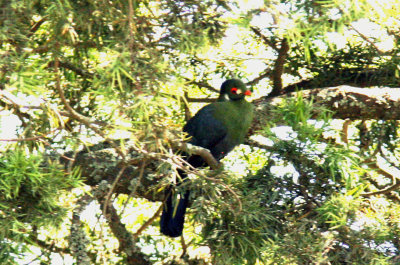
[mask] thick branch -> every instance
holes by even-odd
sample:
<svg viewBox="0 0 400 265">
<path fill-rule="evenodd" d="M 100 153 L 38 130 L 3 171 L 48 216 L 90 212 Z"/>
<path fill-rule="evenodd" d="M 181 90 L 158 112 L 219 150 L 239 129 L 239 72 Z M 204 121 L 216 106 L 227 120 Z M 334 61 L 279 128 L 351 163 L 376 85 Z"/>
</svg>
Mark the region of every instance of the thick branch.
<svg viewBox="0 0 400 265">
<path fill-rule="evenodd" d="M 212 169 L 217 169 L 219 164 L 218 162 L 210 152 L 208 149 L 186 143 L 176 143 L 175 146 L 178 149 L 187 153 L 191 155 L 197 155 L 201 156 L 204 160 L 210 167 Z"/>
<path fill-rule="evenodd" d="M 69 240 L 69 247 L 73 256 L 75 257 L 77 264 L 84 264 L 82 265 L 90 264 L 90 258 L 88 252 L 87 245 L 89 241 L 87 235 L 82 227 L 80 217 L 81 213 L 92 200 L 89 195 L 84 195 L 77 201 L 76 205 L 77 205 L 73 211 L 71 223 L 70 233 Z"/>
<path fill-rule="evenodd" d="M 131 164 L 127 166 L 120 160 L 117 159 L 118 155 L 113 147 L 108 142 L 104 142 L 95 145 L 83 150 L 76 154 L 73 164 L 74 167 L 79 167 L 81 171 L 81 175 L 87 185 L 94 187 L 98 185 L 103 181 L 110 183 L 115 183 L 115 187 L 113 187 L 113 193 L 120 194 L 131 194 L 136 197 L 146 198 L 151 201 L 163 201 L 163 193 L 157 193 L 153 192 L 152 188 L 157 186 L 160 180 L 167 176 L 163 174 L 155 174 L 162 161 L 154 159 L 149 161 L 143 171 L 143 175 L 140 179 L 141 171 L 137 165 Z M 136 160 L 146 160 L 146 157 L 133 149 L 126 152 L 128 156 Z M 61 163 L 68 167 L 70 162 L 69 159 L 61 158 Z M 67 153 L 65 157 L 72 156 L 72 153 Z M 122 174 L 121 167 L 126 167 Z M 115 182 L 120 173 L 119 181 Z M 129 150 L 129 143 L 125 145 Z M 113 144 L 118 145 L 117 141 Z M 131 193 L 134 189 L 134 194 Z"/>
<path fill-rule="evenodd" d="M 278 52 L 278 56 L 275 62 L 273 73 L 272 75 L 273 79 L 273 88 L 271 92 L 268 96 L 271 97 L 281 94 L 283 86 L 282 83 L 282 76 L 284 69 L 284 64 L 285 64 L 289 49 L 289 45 L 287 40 L 283 39 L 281 43 L 281 47 L 280 47 Z"/>
<path fill-rule="evenodd" d="M 323 107 L 332 111 L 332 117 L 338 119 L 360 120 L 361 119 L 392 120 L 400 120 L 400 88 L 362 88 L 347 86 L 337 86 L 339 87 L 322 88 L 302 91 L 302 98 L 313 102 L 317 106 Z M 272 98 L 264 97 L 253 102 L 256 107 L 255 119 L 249 133 L 253 133 L 262 128 L 267 120 L 273 119 L 277 121 L 281 120 L 280 117 L 274 117 L 274 109 L 286 98 L 295 98 L 297 95 L 296 91 L 282 96 Z"/>
<path fill-rule="evenodd" d="M 337 78 L 331 78 L 331 76 L 328 78 L 321 77 L 321 74 L 312 79 L 304 80 L 298 82 L 287 86 L 283 88 L 282 94 L 286 94 L 302 90 L 316 89 L 317 88 L 324 84 L 324 86 L 340 86 L 345 85 L 359 87 L 387 86 L 394 87 L 399 86 L 400 82 L 396 81 L 395 72 L 394 70 L 386 69 L 370 69 L 366 70 L 354 69 L 342 69 L 336 73 Z"/>
<path fill-rule="evenodd" d="M 135 239 L 131 233 L 127 230 L 125 224 L 123 224 L 118 213 L 111 203 L 107 205 L 104 205 L 105 201 L 100 197 L 99 201 L 102 207 L 107 209 L 107 213 L 105 215 L 108 224 L 115 237 L 119 240 L 119 250 L 125 253 L 127 257 L 126 262 L 133 265 L 143 265 L 152 264 L 148 260 L 146 256 L 139 250 L 135 243 Z"/>
<path fill-rule="evenodd" d="M 78 166 L 81 170 L 81 174 L 84 179 L 86 184 L 93 187 L 98 185 L 102 180 L 115 184 L 112 189 L 113 193 L 122 194 L 131 194 L 136 197 L 146 198 L 151 201 L 163 201 L 164 197 L 164 192 L 155 192 L 154 189 L 162 179 L 166 177 L 169 172 L 159 173 L 158 168 L 166 159 L 171 160 L 167 157 L 150 157 L 146 154 L 138 153 L 135 148 L 129 149 L 130 143 L 123 143 L 127 150 L 127 157 L 131 158 L 131 161 L 135 161 L 138 163 L 123 163 L 115 158 L 117 157 L 116 150 L 111 146 L 120 144 L 116 140 L 112 145 L 108 142 L 100 143 L 82 151 L 77 154 L 74 161 L 73 166 Z M 179 150 L 189 154 L 200 155 L 212 169 L 217 169 L 219 164 L 207 149 L 185 143 L 175 141 L 171 141 L 174 150 L 171 150 L 172 153 Z M 144 161 L 147 160 L 146 165 L 142 170 L 137 165 L 140 161 Z M 63 164 L 68 165 L 70 161 L 63 158 L 60 160 Z M 72 156 L 68 152 L 65 157 Z M 125 167 L 123 171 L 120 168 Z M 117 177 L 119 181 L 115 181 Z"/>
</svg>

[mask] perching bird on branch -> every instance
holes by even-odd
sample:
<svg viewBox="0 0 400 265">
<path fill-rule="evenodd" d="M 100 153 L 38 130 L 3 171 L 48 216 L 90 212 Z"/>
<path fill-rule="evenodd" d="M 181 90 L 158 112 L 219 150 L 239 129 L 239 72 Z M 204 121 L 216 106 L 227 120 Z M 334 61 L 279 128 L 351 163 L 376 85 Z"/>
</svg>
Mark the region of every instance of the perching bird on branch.
<svg viewBox="0 0 400 265">
<path fill-rule="evenodd" d="M 245 100 L 245 96 L 251 95 L 251 91 L 247 89 L 244 83 L 237 79 L 229 79 L 222 84 L 219 97 L 217 101 L 206 106 L 199 110 L 186 124 L 183 129 L 190 137 L 189 143 L 208 149 L 217 161 L 218 161 L 228 154 L 234 147 L 242 143 L 247 133 L 253 118 L 253 105 Z M 163 210 L 160 223 L 161 231 L 166 236 L 177 237 L 182 234 L 185 214 L 189 199 L 190 191 L 186 189 L 183 193 L 175 194 L 172 186 L 167 192 L 167 198 Z M 187 162 L 195 168 L 207 166 L 204 160 L 198 155 L 191 155 L 186 158 Z M 186 178 L 186 174 L 183 170 L 178 170 L 182 182 Z"/>
</svg>

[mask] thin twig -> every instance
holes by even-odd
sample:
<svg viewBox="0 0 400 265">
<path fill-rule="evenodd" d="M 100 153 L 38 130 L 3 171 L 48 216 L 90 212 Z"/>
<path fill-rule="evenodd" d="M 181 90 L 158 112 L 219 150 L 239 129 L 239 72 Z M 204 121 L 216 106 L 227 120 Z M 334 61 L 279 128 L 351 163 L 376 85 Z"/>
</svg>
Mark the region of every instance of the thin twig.
<svg viewBox="0 0 400 265">
<path fill-rule="evenodd" d="M 272 75 L 273 71 L 270 69 L 266 69 L 264 72 L 257 77 L 250 81 L 245 84 L 251 86 L 252 86 L 258 83 L 263 79 L 266 78 L 270 78 Z"/>
<path fill-rule="evenodd" d="M 103 137 L 106 141 L 110 143 L 119 155 L 123 158 L 125 158 L 125 155 L 119 147 L 110 139 L 104 134 L 102 130 L 94 126 L 93 125 L 94 122 L 92 120 L 85 116 L 80 114 L 73 109 L 68 102 L 65 97 L 65 95 L 63 89 L 61 88 L 61 84 L 59 70 L 59 61 L 57 57 L 55 57 L 54 70 L 56 74 L 56 88 L 59 94 L 60 98 L 66 109 L 72 117 L 73 118 L 78 121 L 84 124 L 89 128 L 93 130 L 94 132 Z"/>
<path fill-rule="evenodd" d="M 400 180 L 397 178 L 396 177 L 394 185 L 391 186 L 382 190 L 379 190 L 374 192 L 364 193 L 360 195 L 366 197 L 370 196 L 382 194 L 387 194 L 399 188 L 400 186 Z"/>
<path fill-rule="evenodd" d="M 1 101 L 8 107 L 14 109 L 17 113 L 17 115 L 21 114 L 25 118 L 30 119 L 29 115 L 25 113 L 20 111 L 21 109 L 36 110 L 46 110 L 46 105 L 43 104 L 39 106 L 31 105 L 23 105 L 16 103 L 14 99 L 11 97 L 15 97 L 13 95 L 6 91 L 0 91 L 0 98 L 4 98 L 7 102 Z M 58 111 L 56 112 L 62 116 L 63 116 L 71 118 L 75 118 L 68 112 L 66 111 Z M 101 126 L 106 126 L 107 124 L 106 122 L 94 120 L 90 122 L 92 123 Z"/>
<path fill-rule="evenodd" d="M 186 101 L 193 103 L 211 103 L 216 101 L 218 99 L 216 98 L 193 98 L 187 97 Z"/>
<path fill-rule="evenodd" d="M 203 82 L 199 82 L 194 80 L 190 80 L 189 78 L 183 77 L 186 81 L 188 81 L 189 84 L 193 84 L 198 86 L 199 87 L 207 88 L 208 89 L 214 92 L 218 93 L 220 92 L 219 89 L 215 89 L 215 88 L 208 84 Z"/>
<path fill-rule="evenodd" d="M 206 176 L 197 172 L 196 168 L 191 165 L 186 161 L 183 159 L 179 157 L 178 159 L 179 159 L 182 165 L 181 168 L 182 169 L 190 173 L 194 174 L 212 182 L 221 184 L 221 185 L 233 195 L 237 201 L 238 202 L 239 212 L 243 210 L 242 205 L 240 198 L 236 193 L 236 192 L 232 190 L 229 186 L 222 181 L 222 180 L 211 177 Z M 222 164 L 218 164 L 218 167 L 214 168 L 215 169 L 214 170 L 220 167 L 221 165 Z M 213 168 L 209 167 L 212 169 L 214 169 Z"/>
<path fill-rule="evenodd" d="M 5 139 L 0 139 L 0 141 L 12 142 L 16 142 L 31 141 L 35 141 L 40 139 L 44 139 L 47 135 L 51 134 L 58 130 L 60 128 L 57 128 L 40 136 L 37 136 L 25 138 L 21 138 Z"/>
<path fill-rule="evenodd" d="M 382 157 L 387 161 L 387 164 L 388 162 L 390 166 L 396 168 L 398 170 L 400 170 L 398 165 L 397 165 L 392 161 L 387 156 L 383 151 L 382 149 L 382 145 L 380 144 L 379 144 L 377 149 Z"/>
<path fill-rule="evenodd" d="M 395 190 L 400 187 L 400 179 L 394 176 L 388 172 L 379 167 L 378 164 L 371 159 L 367 159 L 367 160 L 363 162 L 368 165 L 368 167 L 375 170 L 380 174 L 392 180 L 392 185 L 383 189 L 377 191 L 360 194 L 365 197 L 382 194 L 387 194 Z"/>
<path fill-rule="evenodd" d="M 47 17 L 48 16 L 44 16 L 31 27 L 27 36 L 29 37 L 33 35 L 40 27 L 45 21 L 46 23 Z"/>
<path fill-rule="evenodd" d="M 262 39 L 265 43 L 276 51 L 279 51 L 279 49 L 274 42 L 270 41 L 267 37 L 263 35 L 259 29 L 255 27 L 250 27 L 250 28 L 256 35 Z"/>
<path fill-rule="evenodd" d="M 123 166 L 120 170 L 117 176 L 113 182 L 112 185 L 109 190 L 105 198 L 103 210 L 103 214 L 105 217 L 107 213 L 106 213 L 108 205 L 110 204 L 110 200 L 117 183 L 118 183 L 124 172 L 127 167 L 127 165 L 123 165 Z"/>
<path fill-rule="evenodd" d="M 188 104 L 189 100 L 188 102 L 189 95 L 188 97 L 188 92 L 186 91 L 185 90 L 182 102 L 184 110 L 185 116 L 185 121 L 187 121 L 192 117 Z"/>
<path fill-rule="evenodd" d="M 151 218 L 148 219 L 133 235 L 134 239 L 136 240 L 143 231 L 150 225 L 154 222 L 156 218 L 160 215 L 163 208 L 163 204 L 160 205 L 160 206 Z"/>
<path fill-rule="evenodd" d="M 185 243 L 185 240 L 182 232 L 180 239 L 181 239 L 182 252 L 181 256 L 181 260 L 185 255 L 186 254 L 188 245 Z"/>
<path fill-rule="evenodd" d="M 139 176 L 137 178 L 137 183 L 132 190 L 128 196 L 128 197 L 122 208 L 121 213 L 122 214 L 124 213 L 127 206 L 129 202 L 129 200 L 136 192 L 138 187 L 141 182 L 143 176 L 146 163 L 146 160 L 141 160 L 142 164 L 139 172 Z M 129 161 L 128 164 L 133 165 L 131 164 L 135 164 L 139 161 L 135 160 L 133 161 Z"/>
<path fill-rule="evenodd" d="M 373 46 L 376 51 L 377 51 L 379 55 L 386 55 L 384 54 L 386 53 L 379 49 L 379 48 L 373 41 L 354 27 L 354 26 L 350 24 L 350 26 L 360 37 L 366 41 L 372 46 Z"/>
<path fill-rule="evenodd" d="M 61 61 L 59 61 L 59 67 L 61 67 L 70 70 L 78 75 L 82 76 L 83 77 L 90 78 L 94 76 L 95 75 L 86 70 L 80 68 L 69 62 Z M 54 67 L 55 61 L 52 61 L 48 63 L 48 67 Z"/>
</svg>

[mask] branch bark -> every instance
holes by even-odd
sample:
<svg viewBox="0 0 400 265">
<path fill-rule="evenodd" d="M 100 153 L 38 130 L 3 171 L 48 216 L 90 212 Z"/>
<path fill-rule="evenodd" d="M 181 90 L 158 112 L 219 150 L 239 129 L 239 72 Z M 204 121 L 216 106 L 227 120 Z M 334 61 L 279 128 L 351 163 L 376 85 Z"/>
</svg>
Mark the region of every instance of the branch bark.
<svg viewBox="0 0 400 265">
<path fill-rule="evenodd" d="M 198 82 L 194 80 L 190 80 L 189 78 L 182 77 L 190 84 L 196 85 L 196 86 L 205 88 L 209 89 L 209 90 L 214 92 L 219 93 L 219 89 L 217 89 L 206 83 L 202 82 Z"/>
<path fill-rule="evenodd" d="M 336 119 L 341 119 L 358 120 L 362 119 L 391 120 L 400 120 L 400 88 L 363 88 L 347 86 L 336 86 L 338 87 L 321 88 L 309 90 L 301 91 L 302 97 L 306 100 L 312 100 L 314 105 L 323 107 L 332 111 L 332 117 Z M 271 98 L 265 97 L 258 99 L 253 102 L 255 106 L 255 117 L 249 134 L 253 134 L 257 131 L 262 129 L 267 120 L 275 120 L 279 123 L 280 117 L 274 117 L 274 109 L 279 106 L 283 99 L 287 98 L 296 97 L 298 92 L 293 92 L 280 96 Z"/>
<path fill-rule="evenodd" d="M 283 90 L 281 94 L 286 94 L 297 91 L 302 90 L 316 89 L 322 84 L 330 87 L 348 85 L 348 86 L 363 87 L 363 88 L 377 86 L 381 87 L 383 86 L 396 87 L 400 86 L 400 82 L 398 80 L 395 76 L 395 71 L 390 69 L 343 69 L 337 72 L 338 78 L 329 79 L 318 76 L 307 80 L 303 80 L 293 84 L 286 86 Z"/>
<path fill-rule="evenodd" d="M 126 194 L 147 199 L 151 201 L 164 201 L 164 192 L 155 192 L 154 189 L 168 173 L 158 173 L 158 169 L 163 161 L 163 157 L 147 157 L 147 155 L 139 153 L 135 148 L 129 148 L 129 143 L 124 144 L 127 150 L 127 156 L 131 157 L 136 163 L 125 163 L 121 160 L 116 159 L 118 156 L 114 147 L 119 144 L 117 140 L 113 143 L 105 142 L 93 146 L 81 151 L 76 154 L 73 166 L 81 168 L 81 176 L 85 179 L 85 183 L 90 186 L 94 187 L 104 180 L 109 183 L 113 183 L 112 192 L 118 194 Z M 196 146 L 186 143 L 171 141 L 172 148 L 175 149 L 170 152 L 183 151 L 187 153 L 201 156 L 212 169 L 217 169 L 219 164 L 207 149 Z M 143 161 L 147 159 L 146 166 L 142 168 L 138 167 L 138 161 Z M 61 157 L 61 163 L 67 166 L 71 161 Z M 71 157 L 72 153 L 66 153 L 64 157 Z M 134 188 L 131 180 L 137 180 L 134 185 Z"/>
<path fill-rule="evenodd" d="M 275 62 L 273 73 L 272 75 L 273 79 L 273 88 L 271 92 L 268 96 L 271 97 L 281 94 L 283 86 L 282 81 L 282 75 L 284 71 L 284 64 L 285 64 L 289 49 L 289 45 L 287 39 L 283 39 L 281 42 L 281 46 L 278 51 L 278 56 Z"/>
<path fill-rule="evenodd" d="M 127 257 L 126 262 L 131 265 L 150 265 L 151 263 L 144 254 L 140 251 L 136 245 L 136 241 L 133 235 L 127 230 L 126 226 L 122 222 L 119 215 L 116 210 L 111 203 L 105 205 L 104 197 L 98 199 L 102 207 L 103 208 L 107 209 L 105 216 L 109 225 L 111 230 L 119 242 L 119 250 L 125 253 Z"/>
<path fill-rule="evenodd" d="M 378 191 L 370 192 L 362 194 L 362 196 L 366 197 L 374 195 L 382 194 L 386 194 L 397 189 L 400 185 L 400 179 L 396 177 L 390 173 L 380 167 L 375 159 L 370 158 L 365 161 L 364 160 L 364 164 L 368 165 L 369 168 L 376 171 L 377 172 L 381 175 L 391 180 L 391 184 L 388 185 L 388 187 L 381 188 L 380 187 Z"/>
<path fill-rule="evenodd" d="M 255 27 L 250 27 L 250 28 L 258 37 L 262 39 L 264 43 L 265 43 L 276 51 L 279 51 L 279 49 L 276 45 L 276 43 L 270 40 L 264 35 L 262 34 L 261 30 Z"/>
</svg>

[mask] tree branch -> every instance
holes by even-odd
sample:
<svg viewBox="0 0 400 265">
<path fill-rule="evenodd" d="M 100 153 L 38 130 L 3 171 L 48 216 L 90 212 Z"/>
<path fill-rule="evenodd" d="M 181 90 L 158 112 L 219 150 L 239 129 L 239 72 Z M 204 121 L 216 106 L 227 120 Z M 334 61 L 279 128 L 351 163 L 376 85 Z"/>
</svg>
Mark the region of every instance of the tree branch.
<svg viewBox="0 0 400 265">
<path fill-rule="evenodd" d="M 255 27 L 250 27 L 250 28 L 257 36 L 261 38 L 264 42 L 265 43 L 276 51 L 279 51 L 279 49 L 276 45 L 276 43 L 270 40 L 265 36 L 261 33 L 261 30 Z"/>
<path fill-rule="evenodd" d="M 385 177 L 390 179 L 392 181 L 392 185 L 390 186 L 374 192 L 371 192 L 362 194 L 362 196 L 367 197 L 369 196 L 383 194 L 387 194 L 395 190 L 400 187 L 400 179 L 394 176 L 388 172 L 379 167 L 377 163 L 371 159 L 367 160 L 363 162 L 368 165 L 368 167 L 374 170 Z"/>
<path fill-rule="evenodd" d="M 77 205 L 73 211 L 71 223 L 70 233 L 69 240 L 69 247 L 73 256 L 75 257 L 77 264 L 84 264 L 82 265 L 90 264 L 90 259 L 89 252 L 87 249 L 88 238 L 85 232 L 81 226 L 80 214 L 92 200 L 91 196 L 87 194 L 80 198 L 76 204 Z"/>
<path fill-rule="evenodd" d="M 264 72 L 257 77 L 250 81 L 246 83 L 246 85 L 251 86 L 255 85 L 256 84 L 265 78 L 271 78 L 272 76 L 273 71 L 270 69 L 266 69 Z"/>
<path fill-rule="evenodd" d="M 98 48 L 98 44 L 95 42 L 91 40 L 89 40 L 85 42 L 79 42 L 75 43 L 72 45 L 65 45 L 65 46 L 73 48 Z M 56 47 L 48 45 L 49 41 L 48 39 L 47 43 L 40 46 L 36 48 L 31 49 L 30 52 L 31 53 L 37 53 L 41 54 L 42 53 L 46 53 L 55 48 Z"/>
<path fill-rule="evenodd" d="M 193 98 L 187 97 L 186 101 L 193 103 L 211 103 L 216 101 L 218 99 L 216 98 Z"/>
<path fill-rule="evenodd" d="M 43 23 L 47 21 L 47 17 L 45 16 L 46 17 L 42 17 L 40 20 L 33 24 L 29 31 L 28 35 L 27 36 L 27 37 L 31 37 L 40 27 Z"/>
<path fill-rule="evenodd" d="M 100 202 L 101 207 L 107 209 L 105 217 L 110 228 L 114 235 L 117 239 L 119 243 L 119 250 L 125 253 L 127 257 L 126 264 L 137 265 L 149 265 L 151 264 L 146 256 L 140 251 L 136 245 L 136 241 L 132 234 L 127 230 L 125 225 L 122 222 L 116 210 L 111 203 L 105 206 L 105 197 L 101 198 L 98 198 L 99 204 Z"/>
<path fill-rule="evenodd" d="M 395 178 L 395 183 L 393 185 L 388 187 L 384 189 L 373 192 L 365 193 L 361 194 L 361 196 L 367 197 L 375 195 L 383 194 L 387 194 L 393 191 L 398 189 L 400 186 L 400 180 L 397 178 Z"/>
<path fill-rule="evenodd" d="M 80 68 L 76 66 L 69 62 L 62 61 L 58 61 L 58 63 L 59 67 L 60 67 L 70 70 L 78 75 L 82 76 L 83 77 L 90 78 L 94 76 L 95 75 L 86 70 Z M 48 67 L 54 67 L 56 63 L 56 61 L 52 61 L 48 63 Z"/>
<path fill-rule="evenodd" d="M 161 213 L 163 208 L 163 204 L 162 203 L 156 212 L 155 212 L 153 216 L 144 223 L 133 235 L 136 240 L 140 234 L 150 225 L 155 221 L 155 219 L 159 217 Z"/>
<path fill-rule="evenodd" d="M 89 128 L 93 130 L 96 133 L 101 136 L 113 146 L 119 155 L 123 158 L 125 158 L 125 155 L 119 147 L 120 146 L 114 145 L 114 141 L 112 141 L 106 136 L 102 130 L 92 125 L 95 123 L 90 119 L 79 113 L 72 108 L 67 100 L 66 100 L 63 89 L 61 87 L 61 83 L 59 71 L 59 61 L 57 57 L 55 60 L 54 69 L 56 76 L 56 85 L 55 85 L 58 92 L 61 100 L 64 105 L 64 106 L 73 119 L 74 119 L 84 124 Z"/>
<path fill-rule="evenodd" d="M 201 156 L 210 168 L 214 170 L 218 168 L 219 164 L 219 163 L 210 152 L 208 149 L 190 144 L 189 143 L 175 142 L 177 143 L 173 143 L 174 147 L 191 155 L 197 155 Z"/>
<path fill-rule="evenodd" d="M 116 194 L 131 194 L 137 197 L 145 198 L 151 201 L 163 201 L 164 197 L 164 192 L 154 192 L 154 189 L 163 178 L 167 177 L 168 172 L 159 174 L 158 169 L 163 162 L 167 161 L 171 161 L 172 156 L 179 150 L 187 153 L 201 156 L 212 169 L 217 169 L 219 164 L 207 149 L 196 146 L 176 140 L 170 140 L 172 148 L 171 155 L 153 157 L 147 154 L 139 153 L 136 148 L 131 147 L 132 143 L 127 142 L 123 143 L 127 151 L 127 156 L 132 159 L 124 163 L 115 159 L 116 152 L 112 145 L 108 142 L 103 142 L 87 148 L 77 153 L 72 166 L 81 168 L 81 175 L 87 185 L 94 187 L 98 185 L 102 181 L 106 181 L 109 183 L 113 183 L 112 192 Z M 64 158 L 60 158 L 61 164 L 68 166 L 71 161 Z M 137 164 L 146 159 L 146 165 L 141 171 L 141 167 L 137 167 Z M 132 182 L 133 178 L 137 180 L 136 186 L 132 190 Z M 66 158 L 72 155 L 69 153 L 65 153 Z M 113 145 L 119 145 L 118 141 L 114 141 Z M 121 166 L 127 167 L 122 171 Z M 131 193 L 134 189 L 134 194 Z"/>
<path fill-rule="evenodd" d="M 92 127 L 93 122 L 92 120 L 85 116 L 80 114 L 73 109 L 68 102 L 65 97 L 63 89 L 61 88 L 59 70 L 59 62 L 57 58 L 54 64 L 54 70 L 56 74 L 56 88 L 59 94 L 61 100 L 64 105 L 64 106 L 72 118 L 86 125 L 90 128 L 97 132 L 101 135 L 104 135 L 101 131 L 96 128 Z"/>
<path fill-rule="evenodd" d="M 271 97 L 276 96 L 282 93 L 283 84 L 282 83 L 282 76 L 284 69 L 284 64 L 285 64 L 289 49 L 288 41 L 284 38 L 281 43 L 281 47 L 280 47 L 278 52 L 278 56 L 275 62 L 274 69 L 272 74 L 273 80 L 273 88 L 271 92 L 268 96 Z"/>
<path fill-rule="evenodd" d="M 71 254 L 71 252 L 69 248 L 65 247 L 58 247 L 54 242 L 50 243 L 47 242 L 38 238 L 36 234 L 32 233 L 29 236 L 29 240 L 36 244 L 39 247 L 43 249 L 45 249 L 51 252 L 55 252 L 63 254 Z"/>
<path fill-rule="evenodd" d="M 219 93 L 219 89 L 217 89 L 208 84 L 203 82 L 199 82 L 192 80 L 188 79 L 190 78 L 183 77 L 187 82 L 188 80 L 188 84 L 192 84 L 197 86 L 200 87 L 206 88 L 214 92 Z"/>
<path fill-rule="evenodd" d="M 294 92 L 301 90 L 318 89 L 323 83 L 325 87 L 326 86 L 340 86 L 345 85 L 359 87 L 367 87 L 380 86 L 378 87 L 386 86 L 395 87 L 400 85 L 400 82 L 396 81 L 396 74 L 394 70 L 388 69 L 370 69 L 366 70 L 352 69 L 345 69 L 338 71 L 337 76 L 341 78 L 321 78 L 322 73 L 318 75 L 314 78 L 309 79 L 300 81 L 296 83 L 289 85 L 283 88 L 282 94 L 286 94 Z"/>
<path fill-rule="evenodd" d="M 15 113 L 19 118 L 24 125 L 24 119 L 28 119 L 29 120 L 33 118 L 28 114 L 21 111 L 26 109 L 29 110 L 41 110 L 45 111 L 49 108 L 44 104 L 40 105 L 24 105 L 17 103 L 17 98 L 10 93 L 6 91 L 0 91 L 0 106 L 2 106 L 9 109 L 13 109 Z M 52 108 L 51 110 L 55 112 L 59 115 L 67 117 L 74 119 L 75 116 L 70 113 L 71 112 L 63 111 L 59 111 Z M 95 124 L 99 126 L 106 126 L 107 124 L 106 122 L 94 120 L 91 120 L 91 123 Z"/>
<path fill-rule="evenodd" d="M 362 88 L 347 86 L 339 86 L 335 87 L 323 88 L 301 91 L 303 99 L 311 101 L 317 106 L 323 107 L 332 111 L 332 117 L 338 119 L 360 120 L 361 119 L 392 120 L 400 120 L 400 88 Z M 255 109 L 255 116 L 250 132 L 250 135 L 261 129 L 268 120 L 275 120 L 278 124 L 281 119 L 280 117 L 274 117 L 274 109 L 279 106 L 283 99 L 288 98 L 293 98 L 297 97 L 297 93 L 293 92 L 284 95 L 272 98 L 264 97 L 254 101 Z M 315 117 L 319 114 L 315 112 Z"/>
<path fill-rule="evenodd" d="M 372 46 L 377 51 L 379 55 L 383 55 L 388 54 L 379 49 L 379 47 L 369 38 L 358 30 L 351 24 L 350 25 L 350 26 L 358 35 Z"/>
</svg>

